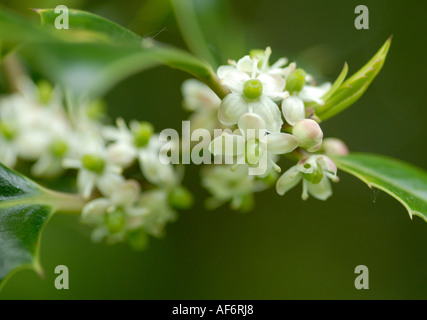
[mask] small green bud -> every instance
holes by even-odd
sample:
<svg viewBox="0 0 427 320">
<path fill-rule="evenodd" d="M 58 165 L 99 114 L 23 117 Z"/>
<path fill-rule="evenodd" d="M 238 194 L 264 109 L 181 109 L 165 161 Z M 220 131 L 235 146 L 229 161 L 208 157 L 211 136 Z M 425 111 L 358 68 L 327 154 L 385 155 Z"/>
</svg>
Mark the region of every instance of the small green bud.
<svg viewBox="0 0 427 320">
<path fill-rule="evenodd" d="M 99 100 L 92 101 L 86 108 L 86 114 L 90 119 L 94 120 L 98 120 L 104 117 L 105 116 L 107 107 L 105 102 L 103 100 L 97 99 Z"/>
<path fill-rule="evenodd" d="M 246 81 L 243 88 L 243 95 L 247 100 L 252 101 L 259 99 L 261 97 L 263 90 L 263 86 L 260 80 L 256 79 L 251 79 L 247 81 Z"/>
<path fill-rule="evenodd" d="M 37 83 L 37 87 L 39 95 L 39 99 L 40 103 L 44 104 L 48 104 L 52 98 L 53 88 L 51 84 L 45 80 L 41 80 Z"/>
<path fill-rule="evenodd" d="M 105 166 L 105 162 L 101 157 L 94 155 L 84 155 L 81 160 L 84 168 L 88 170 L 99 174 L 103 172 Z"/>
<path fill-rule="evenodd" d="M 145 147 L 148 143 L 150 138 L 154 132 L 154 128 L 152 124 L 148 122 L 140 122 L 137 127 L 133 132 L 134 138 L 134 142 L 137 147 L 142 148 L 140 147 Z"/>
<path fill-rule="evenodd" d="M 303 69 L 299 68 L 287 77 L 286 82 L 286 90 L 290 92 L 290 93 L 297 92 L 301 91 L 305 84 L 305 81 L 306 73 Z"/>
<path fill-rule="evenodd" d="M 17 131 L 15 127 L 9 123 L 4 122 L 0 122 L 0 133 L 4 136 L 6 140 L 13 140 L 17 133 Z"/>
<path fill-rule="evenodd" d="M 55 140 L 50 147 L 50 150 L 53 155 L 59 158 L 63 156 L 68 150 L 68 146 L 64 141 L 60 140 Z"/>
<path fill-rule="evenodd" d="M 314 184 L 318 184 L 323 178 L 323 171 L 321 167 L 319 165 L 311 174 L 307 173 L 303 173 L 303 178 Z M 305 168 L 305 165 L 304 166 Z"/>
<path fill-rule="evenodd" d="M 127 233 L 127 235 L 126 239 L 130 247 L 135 250 L 138 251 L 144 250 L 147 246 L 148 242 L 148 236 L 144 230 L 138 229 L 139 230 L 134 230 Z"/>
<path fill-rule="evenodd" d="M 265 51 L 261 49 L 253 49 L 252 51 L 251 49 L 249 54 L 251 59 L 255 58 L 253 57 L 258 57 L 259 60 L 258 63 L 257 67 L 260 68 L 261 68 L 262 65 L 265 58 Z"/>
<path fill-rule="evenodd" d="M 173 189 L 169 194 L 168 199 L 169 204 L 175 209 L 179 210 L 182 209 L 188 209 L 192 206 L 194 202 L 194 198 L 192 194 L 191 194 L 189 190 L 182 186 L 178 186 Z"/>
<path fill-rule="evenodd" d="M 115 209 L 117 210 L 108 211 L 105 217 L 106 217 L 106 223 L 110 234 L 116 234 L 122 231 L 124 225 L 125 219 L 125 217 L 124 212 L 120 209 Z"/>
</svg>

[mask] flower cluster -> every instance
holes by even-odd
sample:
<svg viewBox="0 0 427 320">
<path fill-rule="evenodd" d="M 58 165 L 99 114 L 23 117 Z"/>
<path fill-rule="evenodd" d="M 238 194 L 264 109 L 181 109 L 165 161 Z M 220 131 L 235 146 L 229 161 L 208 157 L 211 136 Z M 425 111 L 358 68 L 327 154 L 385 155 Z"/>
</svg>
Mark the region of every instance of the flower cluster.
<svg viewBox="0 0 427 320">
<path fill-rule="evenodd" d="M 168 150 L 150 122 L 133 120 L 128 123 L 120 117 L 112 124 L 106 124 L 103 104 L 98 101 L 71 105 L 58 88 L 53 88 L 43 80 L 37 86 L 25 77 L 18 82 L 19 92 L 0 97 L 0 162 L 12 168 L 30 168 L 31 176 L 43 179 L 59 177 L 68 172 L 76 172 L 75 188 L 87 202 L 82 211 L 82 220 L 93 227 L 92 237 L 94 241 L 106 240 L 110 242 L 127 240 L 135 249 L 144 247 L 148 235 L 161 236 L 167 223 L 176 217 L 175 210 L 188 208 L 193 202 L 192 196 L 182 184 L 182 166 L 164 163 Z M 313 77 L 283 57 L 270 65 L 271 48 L 262 51 L 255 50 L 237 61 L 229 61 L 229 65 L 219 67 L 217 71 L 218 83 L 227 93 L 222 100 L 206 85 L 194 79 L 186 80 L 182 87 L 185 108 L 191 112 L 190 121 L 192 129 L 206 128 L 214 137 L 203 148 L 215 161 L 201 170 L 202 185 L 213 195 L 205 203 L 211 209 L 230 201 L 232 208 L 245 211 L 252 209 L 254 193 L 276 185 L 277 194 L 282 195 L 302 181 L 304 201 L 309 195 L 325 201 L 332 193 L 331 182 L 338 182 L 337 169 L 331 157 L 348 154 L 348 149 L 341 140 L 334 138 L 325 139 L 312 105 L 323 105 L 322 97 L 332 88 L 330 82 L 316 86 Z M 298 162 L 282 174 L 280 159 L 283 155 Z M 190 150 L 168 141 L 174 150 L 187 155 L 197 149 Z M 222 129 L 219 135 L 215 136 L 217 129 Z"/>
<path fill-rule="evenodd" d="M 196 116 L 198 123 L 208 123 L 213 127 L 217 120 L 213 116 L 215 106 L 219 121 L 223 127 L 236 130 L 225 131 L 219 136 L 215 137 L 210 146 L 211 153 L 216 157 L 222 157 L 229 166 L 207 170 L 203 178 L 204 185 L 220 203 L 230 199 L 233 207 L 243 207 L 242 199 L 247 198 L 254 192 L 265 187 L 259 184 L 276 179 L 281 170 L 277 163 L 281 154 L 300 159 L 297 165 L 284 173 L 277 181 L 276 189 L 281 196 L 300 181 L 304 181 L 302 199 L 307 199 L 308 194 L 325 201 L 332 193 L 329 180 L 338 181 L 336 174 L 336 167 L 328 156 L 343 155 L 349 151 L 341 140 L 335 138 L 323 139 L 323 134 L 313 108 L 308 107 L 308 103 L 324 104 L 322 98 L 331 88 L 330 82 L 316 86 L 312 76 L 296 66 L 295 62 L 289 63 L 285 57 L 270 65 L 271 50 L 268 46 L 265 51 L 255 50 L 237 61 L 229 61 L 229 65 L 218 67 L 217 74 L 220 82 L 229 92 L 222 101 L 215 99 L 212 91 L 206 86 L 194 80 L 188 80 L 184 84 L 184 93 L 185 105 L 191 105 L 197 100 Z M 263 170 L 255 170 L 255 166 L 259 169 L 263 163 Z M 231 189 L 227 182 L 232 183 Z M 200 110 L 207 110 L 203 114 Z"/>
<path fill-rule="evenodd" d="M 132 247 L 143 248 L 149 235 L 160 237 L 167 222 L 174 220 L 176 215 L 175 210 L 189 207 L 192 202 L 192 195 L 181 185 L 182 173 L 179 169 L 171 165 L 165 165 L 158 161 L 159 150 L 162 145 L 152 125 L 147 122 L 131 121 L 128 126 L 122 118 L 117 119 L 115 125 L 105 125 L 102 120 L 105 116 L 101 102 L 93 102 L 76 106 L 65 106 L 63 96 L 58 88 L 53 89 L 47 82 L 42 81 L 37 86 L 26 77 L 18 82 L 19 92 L 1 97 L 0 102 L 0 162 L 11 168 L 17 167 L 21 170 L 25 170 L 26 164 L 31 164 L 30 174 L 34 177 L 42 179 L 59 177 L 68 170 L 77 170 L 76 189 L 87 202 L 82 212 L 82 221 L 94 227 L 92 237 L 95 241 L 106 240 L 110 242 L 127 240 Z"/>
</svg>

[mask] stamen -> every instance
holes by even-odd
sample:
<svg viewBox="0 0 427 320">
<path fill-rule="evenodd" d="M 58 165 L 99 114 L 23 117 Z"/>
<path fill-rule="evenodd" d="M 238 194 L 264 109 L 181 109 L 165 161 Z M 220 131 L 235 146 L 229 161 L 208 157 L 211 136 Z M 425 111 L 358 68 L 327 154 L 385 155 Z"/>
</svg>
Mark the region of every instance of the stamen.
<svg viewBox="0 0 427 320">
<path fill-rule="evenodd" d="M 268 65 L 268 62 L 272 52 L 270 47 L 267 47 L 264 54 L 265 55 L 263 61 L 261 68 L 262 71 L 265 71 Z"/>
<path fill-rule="evenodd" d="M 253 59 L 253 64 L 251 78 L 255 78 L 256 76 L 257 71 L 257 67 L 259 60 L 259 59 L 256 55 Z"/>
</svg>

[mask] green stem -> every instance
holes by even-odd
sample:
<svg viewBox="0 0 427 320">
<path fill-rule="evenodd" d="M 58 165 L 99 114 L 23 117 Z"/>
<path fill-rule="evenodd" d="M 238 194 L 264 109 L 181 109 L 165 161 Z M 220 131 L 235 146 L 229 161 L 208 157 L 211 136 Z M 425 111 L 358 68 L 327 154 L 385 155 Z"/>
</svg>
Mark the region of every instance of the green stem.
<svg viewBox="0 0 427 320">
<path fill-rule="evenodd" d="M 211 90 L 215 92 L 215 93 L 221 100 L 225 98 L 225 96 L 229 94 L 230 90 L 222 85 L 219 79 L 216 74 L 212 70 L 206 78 L 203 78 L 199 77 L 199 81 L 200 80 L 210 87 Z"/>
<path fill-rule="evenodd" d="M 88 200 L 83 199 L 80 195 L 74 194 L 65 193 L 49 190 L 45 191 L 49 198 L 46 202 L 53 207 L 55 211 L 66 214 L 74 214 L 79 215 L 86 204 L 87 204 Z"/>
</svg>

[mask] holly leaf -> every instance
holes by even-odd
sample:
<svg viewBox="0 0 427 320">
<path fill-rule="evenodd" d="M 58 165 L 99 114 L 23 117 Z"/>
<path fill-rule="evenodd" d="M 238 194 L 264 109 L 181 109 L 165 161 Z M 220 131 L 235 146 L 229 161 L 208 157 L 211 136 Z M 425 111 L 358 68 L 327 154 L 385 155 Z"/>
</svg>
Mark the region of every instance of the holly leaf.
<svg viewBox="0 0 427 320">
<path fill-rule="evenodd" d="M 222 97 L 226 94 L 209 64 L 185 51 L 159 43 L 149 38 L 143 38 L 111 21 L 90 13 L 78 10 L 69 10 L 69 29 L 56 30 L 53 26 L 60 13 L 55 13 L 53 9 L 35 9 L 40 15 L 43 23 L 43 27 L 19 19 L 11 14 L 0 10 L 0 40 L 4 38 L 14 41 L 18 44 L 27 43 L 21 47 L 20 52 L 41 74 L 47 77 L 53 82 L 62 85 L 75 100 L 88 100 L 96 98 L 104 93 L 121 80 L 136 73 L 161 64 L 187 72 L 206 83 Z M 12 30 L 16 28 L 22 31 L 15 38 L 8 36 L 4 30 Z M 40 35 L 32 40 L 31 35 L 35 33 Z M 20 27 L 21 23 L 25 25 L 24 29 Z"/>
<path fill-rule="evenodd" d="M 332 87 L 333 93 L 328 92 L 323 98 L 325 103 L 322 105 L 316 104 L 314 107 L 316 114 L 320 120 L 326 120 L 338 114 L 356 102 L 363 94 L 380 71 L 384 63 L 391 44 L 391 36 L 384 44 L 376 54 L 372 57 L 370 61 L 366 64 L 358 71 L 345 81 L 336 90 L 336 84 L 342 81 L 343 74 L 347 72 L 345 67 L 335 83 Z"/>
<path fill-rule="evenodd" d="M 0 276 L 0 289 L 3 285 L 7 277 L 18 270 L 28 268 L 33 269 L 39 274 L 43 273 L 39 258 L 39 248 L 41 235 L 43 230 L 53 213 L 58 210 L 69 211 L 79 211 L 83 205 L 83 201 L 78 197 L 51 191 L 42 187 L 25 177 L 7 168 L 0 164 Z"/>
<path fill-rule="evenodd" d="M 336 164 L 338 168 L 353 175 L 363 181 L 371 188 L 377 188 L 387 193 L 399 201 L 407 210 L 412 220 L 412 215 L 416 215 L 427 221 L 427 171 L 402 161 L 379 155 L 360 153 L 353 153 L 346 156 L 338 157 L 333 157 L 333 160 Z"/>
</svg>

